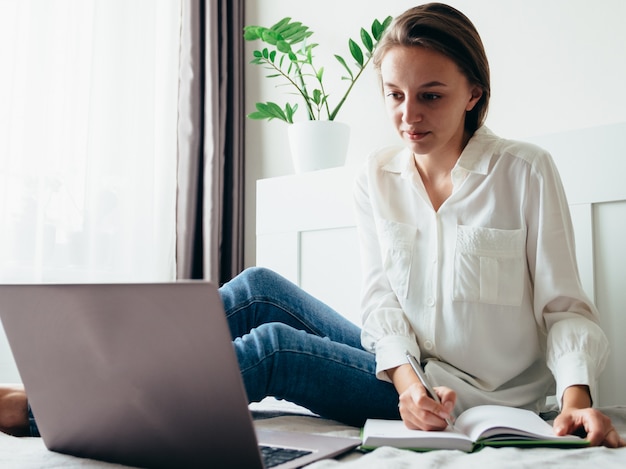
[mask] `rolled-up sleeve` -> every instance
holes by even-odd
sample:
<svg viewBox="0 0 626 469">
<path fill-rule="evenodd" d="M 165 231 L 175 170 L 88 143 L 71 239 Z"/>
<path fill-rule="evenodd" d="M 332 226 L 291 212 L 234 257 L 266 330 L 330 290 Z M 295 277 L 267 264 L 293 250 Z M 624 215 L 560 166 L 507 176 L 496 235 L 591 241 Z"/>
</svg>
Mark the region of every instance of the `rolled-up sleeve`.
<svg viewBox="0 0 626 469">
<path fill-rule="evenodd" d="M 604 333 L 597 324 L 583 317 L 572 317 L 568 314 L 566 318 L 556 321 L 550 328 L 548 339 L 547 363 L 555 378 L 557 385 L 556 393 L 560 405 L 563 394 L 569 386 L 578 385 L 586 385 L 590 388 L 593 401 L 597 403 L 597 382 L 601 372 L 605 366 L 609 351 L 608 342 Z"/>
</svg>

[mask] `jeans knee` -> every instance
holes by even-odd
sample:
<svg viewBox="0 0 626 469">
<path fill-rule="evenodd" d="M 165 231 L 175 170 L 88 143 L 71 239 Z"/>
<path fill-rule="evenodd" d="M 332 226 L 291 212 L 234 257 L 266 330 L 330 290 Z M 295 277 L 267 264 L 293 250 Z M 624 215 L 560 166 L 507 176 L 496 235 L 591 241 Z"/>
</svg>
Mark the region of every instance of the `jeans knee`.
<svg viewBox="0 0 626 469">
<path fill-rule="evenodd" d="M 262 293 L 285 280 L 278 274 L 270 269 L 263 267 L 249 267 L 242 272 L 224 286 L 228 288 L 246 291 L 250 294 Z"/>
<path fill-rule="evenodd" d="M 220 293 L 227 309 L 234 304 L 247 301 L 252 299 L 260 293 L 261 295 L 267 288 L 268 282 L 272 282 L 271 278 L 277 275 L 272 271 L 263 267 L 250 267 L 243 271 L 220 288 Z"/>
<path fill-rule="evenodd" d="M 263 267 L 249 267 L 231 281 L 230 286 L 235 289 L 246 293 L 249 298 L 262 297 L 275 297 L 281 300 L 290 296 L 296 286 L 276 272 L 270 269 Z"/>
<path fill-rule="evenodd" d="M 281 277 L 277 273 L 272 270 L 265 267 L 250 267 L 241 272 L 237 278 L 247 283 L 252 284 L 264 283 L 268 281 L 272 281 Z"/>
</svg>

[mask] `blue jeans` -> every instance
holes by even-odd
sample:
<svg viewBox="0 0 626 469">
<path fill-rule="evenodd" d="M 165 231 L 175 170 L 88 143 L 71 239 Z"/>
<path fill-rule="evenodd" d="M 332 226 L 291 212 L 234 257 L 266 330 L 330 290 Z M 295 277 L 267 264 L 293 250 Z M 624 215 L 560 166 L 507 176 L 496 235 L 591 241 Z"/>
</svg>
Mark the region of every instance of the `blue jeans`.
<svg viewBox="0 0 626 469">
<path fill-rule="evenodd" d="M 257 402 L 269 395 L 298 404 L 322 416 L 355 426 L 361 426 L 367 418 L 399 419 L 398 396 L 392 384 L 378 380 L 375 375 L 375 357 L 361 347 L 359 328 L 329 307 L 274 272 L 263 268 L 250 268 L 223 286 L 220 291 L 249 402 Z M 39 436 L 37 425 L 29 406 L 29 421 L 32 436 Z"/>
<path fill-rule="evenodd" d="M 375 375 L 375 356 L 361 347 L 360 329 L 335 311 L 274 272 L 263 268 L 250 268 L 220 288 L 225 311 L 249 401 L 254 403 L 269 395 L 296 403 L 322 416 L 351 425 L 361 426 L 367 418 L 399 419 L 398 395 L 392 384 L 378 380 Z"/>
</svg>

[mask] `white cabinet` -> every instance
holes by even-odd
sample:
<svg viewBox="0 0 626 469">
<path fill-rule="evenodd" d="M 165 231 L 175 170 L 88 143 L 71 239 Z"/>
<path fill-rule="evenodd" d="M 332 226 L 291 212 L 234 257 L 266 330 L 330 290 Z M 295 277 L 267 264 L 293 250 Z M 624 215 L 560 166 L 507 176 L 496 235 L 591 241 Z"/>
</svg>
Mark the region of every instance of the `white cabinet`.
<svg viewBox="0 0 626 469">
<path fill-rule="evenodd" d="M 257 182 L 257 265 L 271 268 L 323 301 L 354 322 L 359 324 L 360 265 L 352 200 L 352 193 L 355 170 L 350 166 L 296 175 L 262 180 Z"/>
</svg>

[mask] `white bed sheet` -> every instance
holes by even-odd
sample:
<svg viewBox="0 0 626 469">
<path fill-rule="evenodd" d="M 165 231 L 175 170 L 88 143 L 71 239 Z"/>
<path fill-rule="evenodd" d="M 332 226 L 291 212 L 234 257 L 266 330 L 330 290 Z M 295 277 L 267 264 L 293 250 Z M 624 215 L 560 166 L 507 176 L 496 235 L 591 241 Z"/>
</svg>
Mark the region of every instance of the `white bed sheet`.
<svg viewBox="0 0 626 469">
<path fill-rule="evenodd" d="M 478 468 L 482 469 L 523 468 L 527 469 L 544 468 L 581 468 L 626 469 L 626 448 L 613 449 L 601 447 L 578 449 L 535 448 L 531 449 L 509 448 L 485 448 L 477 452 L 469 454 L 458 451 L 435 451 L 420 453 L 388 447 L 383 447 L 371 452 L 364 454 L 355 451 L 337 460 L 325 460 L 311 465 L 306 469 L 392 469 L 417 467 L 422 468 L 457 469 Z M 359 429 L 309 416 L 287 415 L 264 420 L 256 420 L 257 427 L 269 428 L 358 437 Z M 626 439 L 626 406 L 615 406 L 601 409 L 611 417 L 616 428 L 622 437 Z"/>
<path fill-rule="evenodd" d="M 434 451 L 426 453 L 419 453 L 387 447 L 383 447 L 364 455 L 356 451 L 336 460 L 326 460 L 310 465 L 309 469 L 377 469 L 409 467 L 453 469 L 479 468 L 484 469 L 558 467 L 569 468 L 591 468 L 600 467 L 604 469 L 626 468 L 626 448 L 615 449 L 601 448 L 570 449 L 566 450 L 542 448 L 532 449 L 503 448 L 499 449 L 487 448 L 475 453 L 468 454 L 457 451 Z M 111 469 L 129 467 L 65 455 L 48 451 L 40 438 L 16 438 L 0 433 L 0 467 L 4 469 L 93 468 Z M 316 417 L 298 408 L 268 401 L 252 407 L 256 426 L 261 428 L 358 437 L 359 429 Z M 602 409 L 610 416 L 622 437 L 626 439 L 626 406 L 616 406 Z"/>
</svg>

